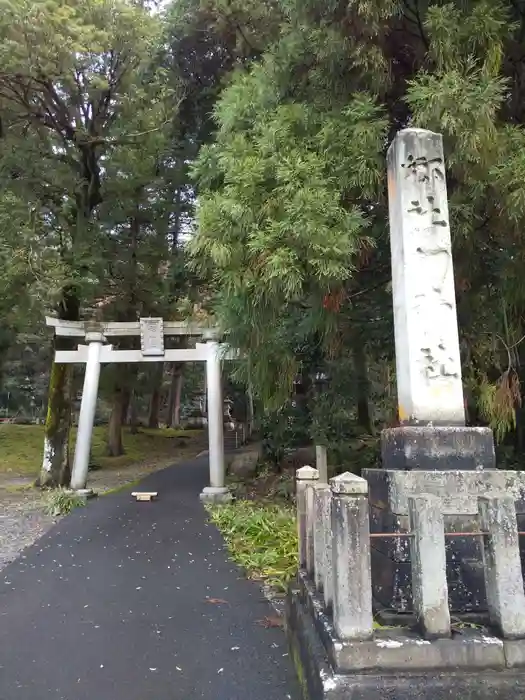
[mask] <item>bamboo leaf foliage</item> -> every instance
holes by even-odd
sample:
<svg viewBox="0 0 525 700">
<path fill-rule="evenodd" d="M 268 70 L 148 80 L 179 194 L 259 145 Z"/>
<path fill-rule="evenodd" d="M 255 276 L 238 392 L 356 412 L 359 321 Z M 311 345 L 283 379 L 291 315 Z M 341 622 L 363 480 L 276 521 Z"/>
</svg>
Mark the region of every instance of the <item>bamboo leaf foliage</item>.
<svg viewBox="0 0 525 700">
<path fill-rule="evenodd" d="M 289 389 L 298 369 L 297 348 L 308 337 L 325 334 L 331 324 L 319 305 L 324 295 L 344 284 L 354 270 L 356 254 L 369 242 L 370 220 L 365 203 L 376 199 L 381 178 L 382 150 L 388 121 L 370 94 L 356 91 L 351 100 L 336 104 L 289 100 L 279 87 L 289 66 L 282 66 L 283 57 L 293 61 L 295 45 L 282 46 L 249 72 L 239 71 L 217 105 L 215 115 L 218 125 L 216 142 L 202 150 L 194 172 L 202 186 L 197 211 L 199 229 L 190 249 L 201 272 L 209 271 L 217 292 L 217 312 L 231 334 L 231 342 L 250 354 L 252 377 L 267 402 L 279 402 Z"/>
</svg>

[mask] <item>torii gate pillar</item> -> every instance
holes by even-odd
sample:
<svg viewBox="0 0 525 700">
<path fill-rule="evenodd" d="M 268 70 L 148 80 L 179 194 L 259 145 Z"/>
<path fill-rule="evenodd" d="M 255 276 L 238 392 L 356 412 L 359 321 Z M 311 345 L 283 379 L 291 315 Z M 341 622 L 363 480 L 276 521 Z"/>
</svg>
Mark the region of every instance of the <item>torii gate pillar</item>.
<svg viewBox="0 0 525 700">
<path fill-rule="evenodd" d="M 92 434 L 96 409 L 101 364 L 100 360 L 102 347 L 106 340 L 103 334 L 99 332 L 88 332 L 85 337 L 88 347 L 88 355 L 86 364 L 81 405 L 71 480 L 71 489 L 81 490 L 86 488 L 88 473 Z"/>
<path fill-rule="evenodd" d="M 225 485 L 225 468 L 223 422 L 223 410 L 221 368 L 220 346 L 216 339 L 212 338 L 206 343 L 207 353 L 206 367 L 208 436 L 209 444 L 209 463 L 210 485 L 204 488 L 200 496 L 201 501 L 208 502 L 227 502 L 231 500 L 231 493 Z"/>
</svg>

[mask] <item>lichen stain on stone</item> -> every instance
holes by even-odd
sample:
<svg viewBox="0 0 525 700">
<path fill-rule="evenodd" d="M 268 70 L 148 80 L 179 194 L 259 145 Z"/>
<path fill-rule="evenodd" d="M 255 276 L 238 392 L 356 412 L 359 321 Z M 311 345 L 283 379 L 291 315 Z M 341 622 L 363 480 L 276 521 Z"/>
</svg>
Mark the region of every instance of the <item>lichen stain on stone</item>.
<svg viewBox="0 0 525 700">
<path fill-rule="evenodd" d="M 482 639 L 474 638 L 470 639 L 467 641 L 476 644 L 481 644 L 497 646 L 503 646 L 503 640 L 493 637 L 482 636 Z"/>
<path fill-rule="evenodd" d="M 47 472 L 51 472 L 52 468 L 54 452 L 53 447 L 50 441 L 47 436 L 44 439 L 44 449 L 43 458 L 42 469 Z"/>
<path fill-rule="evenodd" d="M 326 691 L 335 690 L 339 685 L 335 677 L 326 673 L 322 668 L 320 671 L 320 675 L 324 690 Z"/>
<path fill-rule="evenodd" d="M 291 653 L 292 659 L 293 664 L 296 671 L 296 675 L 303 692 L 303 697 L 308 697 L 308 688 L 302 663 L 299 652 L 296 648 L 295 644 L 292 644 L 290 649 Z"/>
<path fill-rule="evenodd" d="M 389 198 L 392 199 L 395 197 L 396 189 L 395 179 L 394 179 L 392 171 L 389 168 L 387 175 L 387 183 Z"/>
<path fill-rule="evenodd" d="M 482 636 L 482 641 L 486 644 L 492 645 L 503 646 L 503 642 L 500 638 L 486 636 Z"/>
<path fill-rule="evenodd" d="M 381 648 L 399 648 L 403 646 L 403 643 L 399 641 L 393 640 L 378 640 L 375 645 Z"/>
</svg>

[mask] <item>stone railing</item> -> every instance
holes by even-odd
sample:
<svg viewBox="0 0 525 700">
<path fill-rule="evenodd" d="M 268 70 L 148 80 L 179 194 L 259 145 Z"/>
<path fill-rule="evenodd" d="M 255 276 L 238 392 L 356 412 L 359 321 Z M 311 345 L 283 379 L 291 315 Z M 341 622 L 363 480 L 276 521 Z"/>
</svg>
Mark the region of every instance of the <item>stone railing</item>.
<svg viewBox="0 0 525 700">
<path fill-rule="evenodd" d="M 297 504 L 300 569 L 308 578 L 327 615 L 331 615 L 335 633 L 340 640 L 365 640 L 373 637 L 373 625 L 368 486 L 367 480 L 347 472 L 321 484 L 317 469 L 306 466 L 297 471 Z M 478 497 L 480 531 L 466 535 L 483 537 L 483 565 L 490 623 L 504 639 L 525 638 L 525 598 L 514 499 L 506 494 Z M 446 537 L 442 505 L 439 497 L 427 494 L 408 496 L 409 532 L 389 536 L 408 537 L 411 557 L 413 609 L 421 632 L 426 639 L 451 637 L 451 629 L 446 572 Z"/>
</svg>

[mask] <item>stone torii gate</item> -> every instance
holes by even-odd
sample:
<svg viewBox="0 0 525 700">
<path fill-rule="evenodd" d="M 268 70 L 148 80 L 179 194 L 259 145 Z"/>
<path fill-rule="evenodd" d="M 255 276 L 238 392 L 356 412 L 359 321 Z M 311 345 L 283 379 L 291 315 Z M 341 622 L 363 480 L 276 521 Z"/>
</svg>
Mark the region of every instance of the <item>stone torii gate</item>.
<svg viewBox="0 0 525 700">
<path fill-rule="evenodd" d="M 71 488 L 77 490 L 85 489 L 87 481 L 91 441 L 95 415 L 101 364 L 111 363 L 160 362 L 206 362 L 207 410 L 208 426 L 210 483 L 201 494 L 201 501 L 229 500 L 230 495 L 225 483 L 225 470 L 223 424 L 223 410 L 221 376 L 221 359 L 235 359 L 237 355 L 225 345 L 218 342 L 219 330 L 196 324 L 174 321 L 165 321 L 161 318 L 143 318 L 134 322 L 73 322 L 46 316 L 46 325 L 54 328 L 56 337 L 85 338 L 86 345 L 79 345 L 77 350 L 56 350 L 55 361 L 60 364 L 82 363 L 86 365 L 71 481 Z M 164 336 L 198 336 L 207 342 L 197 343 L 195 348 L 165 349 Z M 140 336 L 141 350 L 116 350 L 105 342 L 108 337 L 125 337 Z"/>
</svg>

